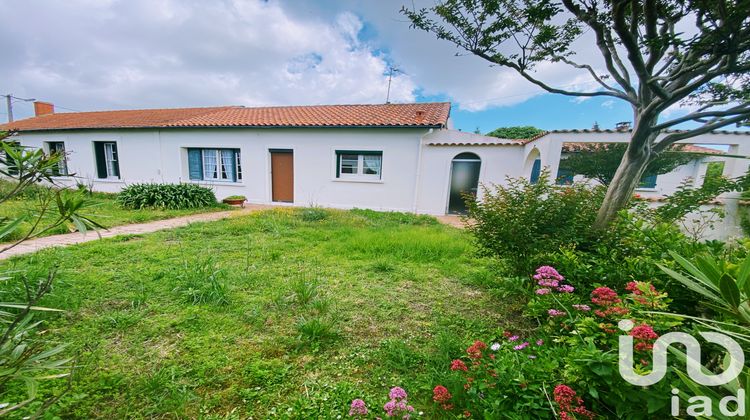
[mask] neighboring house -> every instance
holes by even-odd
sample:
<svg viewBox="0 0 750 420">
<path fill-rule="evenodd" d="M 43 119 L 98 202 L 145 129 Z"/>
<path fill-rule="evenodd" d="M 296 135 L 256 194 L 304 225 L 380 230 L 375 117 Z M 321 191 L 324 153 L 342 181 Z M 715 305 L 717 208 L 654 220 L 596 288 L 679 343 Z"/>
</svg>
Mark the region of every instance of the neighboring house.
<svg viewBox="0 0 750 420">
<path fill-rule="evenodd" d="M 650 174 L 643 177 L 637 191 L 639 195 L 651 198 L 658 198 L 670 194 L 686 181 L 694 187 L 699 187 L 702 183 L 710 162 L 724 160 L 720 157 L 725 153 L 717 148 L 711 148 L 690 144 L 680 146 L 680 152 L 695 153 L 696 158 L 676 168 L 672 171 L 664 174 Z M 613 143 L 572 143 L 566 142 L 562 144 L 561 157 L 562 161 L 572 154 L 584 152 L 596 148 L 601 145 Z M 558 184 L 567 184 L 573 182 L 584 182 L 588 181 L 584 176 L 572 174 L 559 167 L 556 177 Z"/>
<path fill-rule="evenodd" d="M 66 152 L 66 159 L 57 170 L 60 184 L 74 185 L 78 182 L 92 185 L 95 190 L 116 192 L 129 183 L 142 182 L 194 183 L 210 186 L 220 199 L 230 195 L 245 195 L 250 203 L 274 203 L 302 206 L 316 205 L 340 208 L 363 208 L 435 214 L 459 213 L 465 210 L 461 192 L 477 192 L 481 198 L 480 184 L 504 184 L 507 177 L 526 177 L 534 181 L 544 166 L 556 175 L 565 143 L 622 142 L 628 141 L 628 131 L 597 130 L 552 131 L 530 140 L 508 140 L 451 130 L 450 103 L 301 106 L 251 108 L 236 106 L 228 107 L 56 113 L 51 104 L 36 103 L 37 116 L 0 126 L 0 130 L 14 130 L 19 133 L 13 138 L 24 146 Z M 750 155 L 746 132 L 718 132 L 691 139 L 691 143 L 725 145 L 730 154 Z M 684 177 L 700 178 L 705 171 L 703 162 L 659 177 L 653 194 L 669 194 Z M 744 173 L 748 165 L 744 160 L 726 158 L 725 174 L 732 176 Z"/>
</svg>

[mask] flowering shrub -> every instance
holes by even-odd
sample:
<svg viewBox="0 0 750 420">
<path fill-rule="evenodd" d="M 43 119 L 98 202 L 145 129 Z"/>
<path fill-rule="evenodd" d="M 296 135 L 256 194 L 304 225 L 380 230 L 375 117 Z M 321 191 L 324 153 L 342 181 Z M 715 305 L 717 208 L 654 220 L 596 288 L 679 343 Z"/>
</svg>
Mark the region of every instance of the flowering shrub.
<svg viewBox="0 0 750 420">
<path fill-rule="evenodd" d="M 594 418 L 595 414 L 584 407 L 583 401 L 572 388 L 564 384 L 560 384 L 554 388 L 554 400 L 558 405 L 560 410 L 559 415 L 562 420 L 575 419 L 577 414 L 578 415 L 589 419 Z"/>
<path fill-rule="evenodd" d="M 405 390 L 399 387 L 392 387 L 388 395 L 389 401 L 385 403 L 383 407 L 386 417 L 392 417 L 406 420 L 410 419 L 414 410 L 413 406 L 409 405 L 407 400 L 408 396 Z M 355 399 L 351 402 L 349 416 L 356 418 L 367 418 L 369 412 L 365 402 L 361 399 Z M 450 394 L 447 398 L 450 399 Z"/>
<path fill-rule="evenodd" d="M 597 413 L 608 414 L 615 413 L 620 417 L 640 417 L 646 411 L 652 414 L 667 411 L 670 394 L 669 380 L 653 386 L 654 392 L 645 393 L 639 388 L 631 386 L 619 376 L 617 364 L 617 348 L 618 336 L 625 333 L 617 327 L 619 320 L 630 319 L 636 326 L 629 331 L 635 342 L 634 350 L 640 363 L 635 369 L 642 372 L 649 371 L 652 345 L 659 336 L 680 323 L 649 311 L 667 311 L 669 298 L 648 282 L 629 282 L 622 294 L 609 286 L 597 286 L 588 293 L 576 293 L 577 286 L 551 266 L 540 266 L 532 277 L 537 286 L 530 295 L 525 315 L 539 319 L 541 327 L 530 332 L 506 331 L 490 342 L 476 341 L 466 348 L 465 354 L 451 361 L 442 383 L 434 384 L 432 399 L 438 412 L 445 412 L 455 416 L 493 418 L 507 417 L 508 412 L 523 417 L 550 417 L 555 413 L 562 419 L 592 419 Z"/>
</svg>

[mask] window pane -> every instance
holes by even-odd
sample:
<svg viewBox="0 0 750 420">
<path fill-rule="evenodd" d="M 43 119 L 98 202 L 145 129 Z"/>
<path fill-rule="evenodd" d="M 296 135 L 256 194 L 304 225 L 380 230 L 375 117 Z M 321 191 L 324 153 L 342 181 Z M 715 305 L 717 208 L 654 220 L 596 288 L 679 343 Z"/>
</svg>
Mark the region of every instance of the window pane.
<svg viewBox="0 0 750 420">
<path fill-rule="evenodd" d="M 358 155 L 352 154 L 343 154 L 339 156 L 341 161 L 340 174 L 358 174 Z"/>
<path fill-rule="evenodd" d="M 240 152 L 239 150 L 235 150 L 235 156 L 236 168 L 237 180 L 242 180 L 242 169 L 240 157 Z"/>
<path fill-rule="evenodd" d="M 118 175 L 116 168 L 117 157 L 114 143 L 104 143 L 105 158 L 106 168 L 108 177 L 117 177 Z"/>
<path fill-rule="evenodd" d="M 380 176 L 381 170 L 382 155 L 363 155 L 363 174 L 368 175 L 376 175 Z"/>
<path fill-rule="evenodd" d="M 210 149 L 204 149 L 203 152 L 204 179 L 218 179 L 218 163 L 216 150 Z"/>
<path fill-rule="evenodd" d="M 222 180 L 227 180 L 234 181 L 234 172 L 235 168 L 234 157 L 234 152 L 230 149 L 220 149 L 221 157 L 221 168 Z"/>
</svg>

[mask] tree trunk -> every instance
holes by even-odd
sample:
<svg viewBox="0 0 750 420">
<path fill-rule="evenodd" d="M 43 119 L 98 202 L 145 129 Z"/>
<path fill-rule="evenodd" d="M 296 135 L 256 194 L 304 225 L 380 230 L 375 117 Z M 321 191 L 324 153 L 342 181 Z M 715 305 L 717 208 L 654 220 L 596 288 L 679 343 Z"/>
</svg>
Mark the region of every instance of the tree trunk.
<svg viewBox="0 0 750 420">
<path fill-rule="evenodd" d="M 604 200 L 598 212 L 596 220 L 594 224 L 594 229 L 604 229 L 612 222 L 619 211 L 624 208 L 632 197 L 635 189 L 639 184 L 644 171 L 649 163 L 651 155 L 651 143 L 650 139 L 640 139 L 632 138 L 620 164 L 611 182 L 608 187 Z"/>
</svg>

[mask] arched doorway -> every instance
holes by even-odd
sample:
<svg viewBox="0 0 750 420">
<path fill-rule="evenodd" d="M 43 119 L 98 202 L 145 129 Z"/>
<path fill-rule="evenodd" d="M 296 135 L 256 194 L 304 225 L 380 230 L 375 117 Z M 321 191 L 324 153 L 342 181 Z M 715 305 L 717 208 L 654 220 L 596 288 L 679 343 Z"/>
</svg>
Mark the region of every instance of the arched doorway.
<svg viewBox="0 0 750 420">
<path fill-rule="evenodd" d="M 449 197 L 448 208 L 448 212 L 452 214 L 461 214 L 466 213 L 467 209 L 465 199 L 466 193 L 476 197 L 478 186 L 479 176 L 481 165 L 481 159 L 476 154 L 468 152 L 457 154 L 453 159 L 451 165 L 451 175 Z"/>
<path fill-rule="evenodd" d="M 534 148 L 529 154 L 526 159 L 525 168 L 525 173 L 531 183 L 533 184 L 537 183 L 539 178 L 541 174 L 541 156 L 538 149 Z"/>
</svg>

